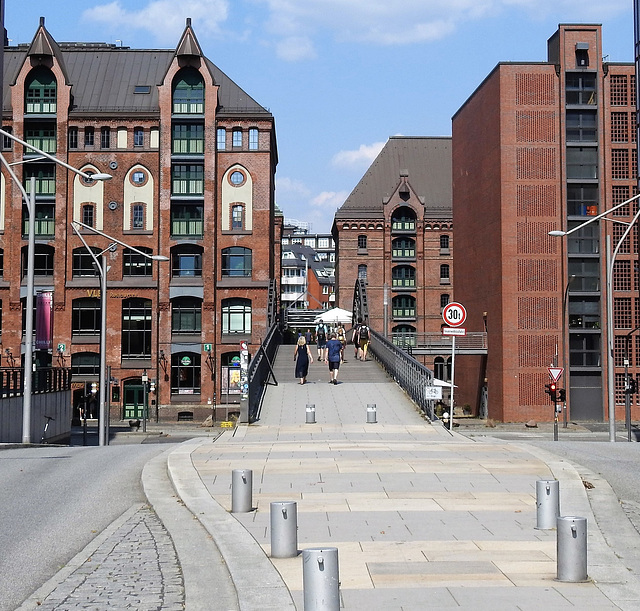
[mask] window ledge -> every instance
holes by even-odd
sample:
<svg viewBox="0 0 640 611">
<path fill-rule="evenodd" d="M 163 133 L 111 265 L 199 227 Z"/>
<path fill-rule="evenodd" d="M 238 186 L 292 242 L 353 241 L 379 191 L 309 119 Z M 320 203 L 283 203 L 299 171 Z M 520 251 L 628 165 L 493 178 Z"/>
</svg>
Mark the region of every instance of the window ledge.
<svg viewBox="0 0 640 611">
<path fill-rule="evenodd" d="M 250 344 L 251 342 L 251 334 L 233 333 L 231 334 L 227 333 L 223 333 L 221 337 L 221 343 L 226 344 L 237 344 L 241 341 L 245 341 Z"/>
<path fill-rule="evenodd" d="M 130 369 L 151 368 L 152 361 L 150 356 L 149 358 L 129 359 L 121 359 L 121 369 Z"/>
<path fill-rule="evenodd" d="M 77 334 L 72 336 L 71 343 L 75 345 L 76 344 L 100 344 L 100 334 L 92 335 L 87 335 Z"/>
</svg>

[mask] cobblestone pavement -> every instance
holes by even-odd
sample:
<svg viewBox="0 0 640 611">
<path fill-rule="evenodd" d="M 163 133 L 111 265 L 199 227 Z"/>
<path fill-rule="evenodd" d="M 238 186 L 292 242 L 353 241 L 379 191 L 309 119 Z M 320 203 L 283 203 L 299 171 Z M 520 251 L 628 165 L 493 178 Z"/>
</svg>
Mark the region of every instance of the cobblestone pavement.
<svg viewBox="0 0 640 611">
<path fill-rule="evenodd" d="M 80 555 L 76 556 L 77 566 L 60 572 L 57 585 L 51 589 L 50 581 L 48 593 L 39 591 L 20 609 L 35 608 L 30 605 L 35 603 L 38 609 L 62 611 L 79 609 L 101 611 L 107 609 L 135 609 L 139 611 L 183 611 L 185 604 L 185 593 L 182 573 L 172 540 L 154 511 L 145 505 L 131 509 L 112 532 L 93 550 L 85 549 L 85 559 Z M 91 554 L 86 557 L 87 550 Z"/>
</svg>

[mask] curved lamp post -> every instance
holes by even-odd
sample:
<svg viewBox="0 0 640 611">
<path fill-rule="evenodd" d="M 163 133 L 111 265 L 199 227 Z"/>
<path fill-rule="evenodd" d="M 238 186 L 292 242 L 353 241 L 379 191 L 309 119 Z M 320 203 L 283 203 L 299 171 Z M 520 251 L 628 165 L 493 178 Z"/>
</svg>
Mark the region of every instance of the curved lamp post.
<svg viewBox="0 0 640 611">
<path fill-rule="evenodd" d="M 34 286 L 35 232 L 35 196 L 36 184 L 35 177 L 31 177 L 29 194 L 5 158 L 0 153 L 0 161 L 20 190 L 27 207 L 29 222 L 27 261 L 27 290 L 25 307 L 26 311 L 23 389 L 23 425 L 22 444 L 31 444 L 31 407 L 33 360 L 33 308 Z M 112 178 L 110 174 L 100 173 L 86 173 L 66 163 L 28 143 L 5 130 L 0 129 L 0 135 L 8 138 L 24 146 L 57 164 L 62 166 L 88 180 L 107 180 Z"/>
<path fill-rule="evenodd" d="M 607 323 L 607 370 L 609 437 L 610 442 L 616 442 L 615 405 L 615 391 L 614 358 L 613 299 L 613 289 L 612 282 L 615 259 L 621 246 L 640 216 L 640 207 L 610 255 L 611 241 L 608 235 L 606 241 L 606 285 Z M 640 197 L 640 193 L 631 198 L 597 215 L 567 231 L 559 230 L 553 230 L 548 233 L 552 236 L 567 236 L 591 223 L 632 202 Z"/>
<path fill-rule="evenodd" d="M 93 259 L 100 276 L 101 286 L 100 290 L 101 308 L 100 347 L 99 392 L 99 446 L 109 445 L 106 433 L 106 424 L 108 416 L 106 406 L 106 390 L 107 386 L 106 367 L 106 339 L 107 273 L 108 269 L 106 251 L 118 244 L 154 261 L 169 261 L 168 257 L 161 255 L 150 255 L 122 241 L 80 221 L 72 221 L 71 225 L 73 230 L 78 236 Z M 101 261 L 96 256 L 86 242 L 79 229 L 85 229 L 110 240 L 109 246 L 100 253 Z M 144 408 L 144 426 L 142 430 L 146 431 L 146 404 Z"/>
</svg>

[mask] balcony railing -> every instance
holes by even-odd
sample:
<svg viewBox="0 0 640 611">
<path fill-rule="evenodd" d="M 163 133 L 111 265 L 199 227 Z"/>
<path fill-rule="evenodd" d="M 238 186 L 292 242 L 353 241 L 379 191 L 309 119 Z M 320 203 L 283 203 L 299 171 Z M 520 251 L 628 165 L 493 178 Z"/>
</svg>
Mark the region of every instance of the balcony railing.
<svg viewBox="0 0 640 611">
<path fill-rule="evenodd" d="M 171 237 L 196 237 L 201 238 L 204 233 L 204 221 L 201 219 L 172 219 L 171 226 Z"/>
</svg>

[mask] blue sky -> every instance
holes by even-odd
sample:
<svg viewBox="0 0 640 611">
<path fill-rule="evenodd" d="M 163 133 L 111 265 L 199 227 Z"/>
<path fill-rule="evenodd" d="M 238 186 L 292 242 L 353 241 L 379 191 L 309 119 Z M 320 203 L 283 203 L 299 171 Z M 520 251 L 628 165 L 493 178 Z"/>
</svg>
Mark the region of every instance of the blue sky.
<svg viewBox="0 0 640 611">
<path fill-rule="evenodd" d="M 11 44 L 30 42 L 43 15 L 48 29 L 56 40 L 112 42 L 135 48 L 175 48 L 188 16 L 206 55 L 248 93 L 275 115 L 279 154 L 276 200 L 286 217 L 310 222 L 313 232 L 329 232 L 333 216 L 391 135 L 426 136 L 451 135 L 451 117 L 499 61 L 545 61 L 547 40 L 561 23 L 601 23 L 603 27 L 603 50 L 609 61 L 633 62 L 633 0 L 394 0 L 138 0 L 66 0 L 58 4 L 47 0 L 6 0 L 5 23 Z"/>
</svg>

